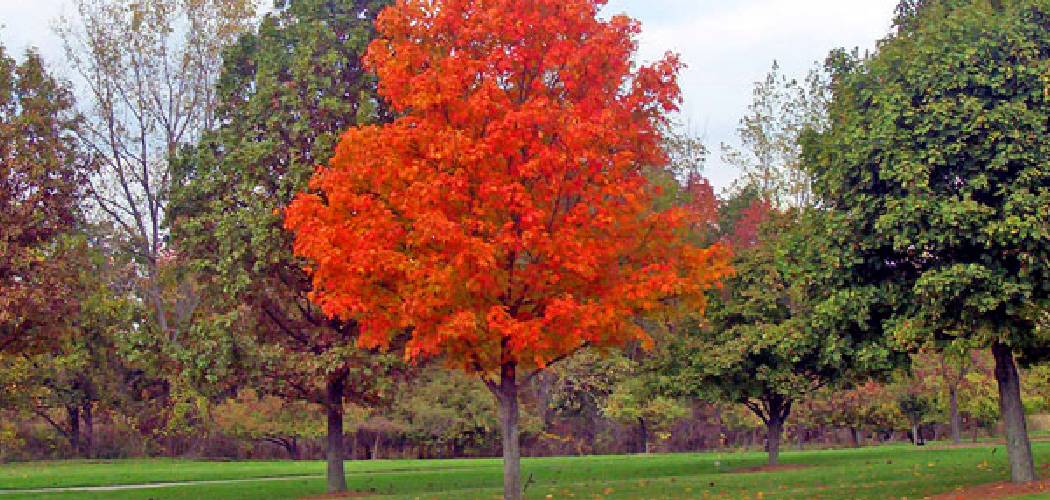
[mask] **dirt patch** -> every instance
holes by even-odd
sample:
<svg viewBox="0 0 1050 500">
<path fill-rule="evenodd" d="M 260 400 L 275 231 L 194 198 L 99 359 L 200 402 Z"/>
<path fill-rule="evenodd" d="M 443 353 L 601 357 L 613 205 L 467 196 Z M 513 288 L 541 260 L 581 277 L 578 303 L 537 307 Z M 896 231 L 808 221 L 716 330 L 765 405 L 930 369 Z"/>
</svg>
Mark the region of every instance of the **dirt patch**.
<svg viewBox="0 0 1050 500">
<path fill-rule="evenodd" d="M 927 498 L 931 500 L 954 500 L 987 499 L 998 499 L 1033 494 L 1050 492 L 1050 479 L 1019 484 L 1008 482 L 991 483 L 957 489 L 953 491 L 933 496 Z"/>
<path fill-rule="evenodd" d="M 795 470 L 807 468 L 813 466 L 806 464 L 780 464 L 776 465 L 768 465 L 735 469 L 730 471 L 732 473 L 746 473 L 769 472 L 773 472 Z"/>
</svg>

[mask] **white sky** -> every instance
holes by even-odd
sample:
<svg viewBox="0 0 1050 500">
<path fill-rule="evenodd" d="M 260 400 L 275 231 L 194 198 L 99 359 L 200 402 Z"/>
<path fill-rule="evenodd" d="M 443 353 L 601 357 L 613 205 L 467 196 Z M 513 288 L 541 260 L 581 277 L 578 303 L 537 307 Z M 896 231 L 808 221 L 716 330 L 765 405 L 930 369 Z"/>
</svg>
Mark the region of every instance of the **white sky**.
<svg viewBox="0 0 1050 500">
<path fill-rule="evenodd" d="M 753 82 L 764 77 L 774 60 L 779 61 L 786 75 L 802 77 L 815 61 L 822 61 L 829 50 L 838 47 L 871 49 L 888 31 L 896 0 L 609 0 L 606 13 L 624 13 L 642 21 L 641 54 L 642 61 L 655 59 L 668 50 L 678 52 L 687 66 L 680 81 L 685 99 L 681 119 L 693 133 L 701 136 L 712 152 L 706 171 L 716 188 L 722 188 L 737 176 L 737 171 L 720 160 L 719 143 L 735 143 L 737 123 L 750 102 Z M 0 40 L 9 52 L 19 56 L 29 46 L 39 47 L 46 61 L 60 74 L 64 74 L 61 46 L 51 28 L 55 18 L 64 13 L 70 13 L 69 0 L 0 0 Z"/>
</svg>

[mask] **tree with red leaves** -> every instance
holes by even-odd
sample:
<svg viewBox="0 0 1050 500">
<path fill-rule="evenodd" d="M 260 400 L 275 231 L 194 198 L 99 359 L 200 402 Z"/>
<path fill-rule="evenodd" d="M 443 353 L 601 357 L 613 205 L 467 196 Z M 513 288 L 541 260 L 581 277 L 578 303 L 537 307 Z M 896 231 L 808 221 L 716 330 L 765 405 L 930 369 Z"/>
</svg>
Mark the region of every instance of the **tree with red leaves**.
<svg viewBox="0 0 1050 500">
<path fill-rule="evenodd" d="M 680 99 L 676 78 L 680 63 L 673 54 L 642 68 L 632 64 L 639 24 L 624 16 L 598 19 L 603 0 L 492 0 L 401 0 L 380 14 L 366 63 L 379 77 L 380 94 L 400 117 L 389 124 L 351 128 L 343 137 L 329 166 L 318 169 L 307 193 L 299 195 L 286 212 L 286 226 L 296 233 L 295 252 L 311 261 L 314 300 L 330 317 L 358 321 L 363 346 L 384 346 L 395 332 L 411 330 L 405 357 L 415 359 L 441 355 L 449 364 L 480 376 L 499 402 L 503 438 L 505 498 L 521 498 L 518 390 L 541 369 L 585 346 L 608 348 L 650 340 L 635 318 L 677 310 L 703 310 L 705 294 L 728 270 L 727 252 L 719 245 L 703 248 L 690 244 L 686 236 L 698 213 L 681 206 L 661 210 L 653 203 L 660 191 L 646 178 L 646 168 L 666 164 L 659 132 Z"/>
</svg>

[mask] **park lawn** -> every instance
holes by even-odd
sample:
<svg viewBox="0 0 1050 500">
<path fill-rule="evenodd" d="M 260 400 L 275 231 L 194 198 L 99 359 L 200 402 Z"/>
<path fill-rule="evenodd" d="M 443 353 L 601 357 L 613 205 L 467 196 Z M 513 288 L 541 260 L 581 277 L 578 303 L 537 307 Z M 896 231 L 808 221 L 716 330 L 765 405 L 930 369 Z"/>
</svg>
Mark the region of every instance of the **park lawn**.
<svg viewBox="0 0 1050 500">
<path fill-rule="evenodd" d="M 783 452 L 783 464 L 805 464 L 809 467 L 771 472 L 740 472 L 735 470 L 764 464 L 762 452 L 536 458 L 523 461 L 523 478 L 533 477 L 526 498 L 700 498 L 707 497 L 738 498 L 919 498 L 964 486 L 1005 480 L 1008 476 L 1003 445 L 955 448 L 934 444 L 925 448 L 897 445 L 838 450 Z M 40 462 L 0 466 L 0 489 L 101 485 L 194 480 L 211 480 L 310 475 L 319 477 L 276 481 L 246 481 L 230 484 L 200 484 L 154 489 L 46 494 L 55 498 L 187 499 L 196 498 L 293 498 L 324 493 L 323 461 L 258 461 L 222 462 L 156 459 L 146 460 Z M 499 459 L 457 459 L 453 460 L 391 460 L 347 462 L 349 488 L 374 493 L 376 498 L 443 498 L 447 499 L 498 498 L 500 494 L 501 466 Z M 1037 462 L 1044 478 L 1047 470 L 1041 466 L 1050 462 L 1050 442 L 1033 443 Z M 0 494 L 0 500 L 43 496 L 36 494 Z"/>
</svg>

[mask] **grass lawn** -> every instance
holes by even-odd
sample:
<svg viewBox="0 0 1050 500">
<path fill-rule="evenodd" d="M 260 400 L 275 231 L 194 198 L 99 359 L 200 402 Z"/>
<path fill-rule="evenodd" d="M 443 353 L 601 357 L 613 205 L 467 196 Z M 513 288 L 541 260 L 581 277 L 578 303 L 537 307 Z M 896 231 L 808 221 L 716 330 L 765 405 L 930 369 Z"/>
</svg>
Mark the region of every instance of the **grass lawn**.
<svg viewBox="0 0 1050 500">
<path fill-rule="evenodd" d="M 523 460 L 523 477 L 534 479 L 527 491 L 527 498 L 862 498 L 920 498 L 932 494 L 951 491 L 957 487 L 1008 479 L 1004 445 L 983 444 L 979 447 L 951 448 L 935 443 L 923 448 L 899 445 L 840 450 L 783 452 L 783 464 L 804 464 L 808 467 L 770 472 L 741 472 L 737 470 L 764 464 L 762 453 L 707 453 L 637 456 L 561 457 Z M 176 481 L 241 479 L 324 474 L 324 462 L 258 461 L 228 462 L 154 459 L 146 460 L 42 462 L 0 465 L 0 490 L 73 486 L 94 486 Z M 458 459 L 454 460 L 389 460 L 346 463 L 350 489 L 374 493 L 379 498 L 446 498 L 455 500 L 500 497 L 501 463 L 496 459 Z M 324 493 L 324 479 L 318 477 L 268 481 L 243 481 L 232 484 L 202 484 L 153 489 L 39 494 L 1 494 L 0 500 L 19 498 L 215 498 L 293 498 Z M 1042 477 L 1049 472 L 1042 465 L 1050 462 L 1050 442 L 1036 442 L 1033 446 Z"/>
</svg>

